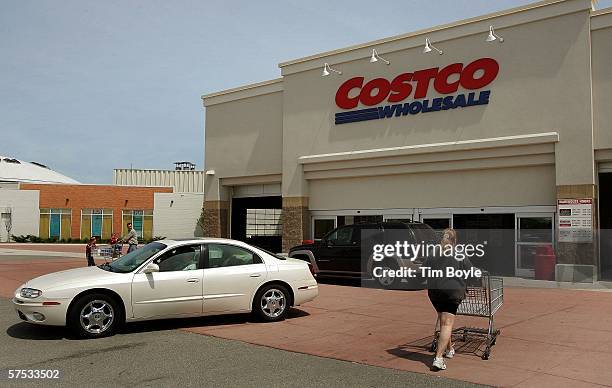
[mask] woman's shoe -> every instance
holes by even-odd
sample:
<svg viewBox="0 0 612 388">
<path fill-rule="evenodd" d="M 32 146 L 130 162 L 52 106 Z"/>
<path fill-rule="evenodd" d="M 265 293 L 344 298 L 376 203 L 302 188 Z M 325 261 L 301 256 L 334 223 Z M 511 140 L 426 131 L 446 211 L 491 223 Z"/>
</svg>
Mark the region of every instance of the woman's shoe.
<svg viewBox="0 0 612 388">
<path fill-rule="evenodd" d="M 444 352 L 444 357 L 449 358 L 447 359 L 451 359 L 453 358 L 455 354 L 455 350 L 454 347 L 451 347 L 451 349 Z"/>
<path fill-rule="evenodd" d="M 439 358 L 435 357 L 433 363 L 432 362 L 432 367 L 437 370 L 444 370 L 446 369 L 446 365 L 443 358 Z"/>
</svg>

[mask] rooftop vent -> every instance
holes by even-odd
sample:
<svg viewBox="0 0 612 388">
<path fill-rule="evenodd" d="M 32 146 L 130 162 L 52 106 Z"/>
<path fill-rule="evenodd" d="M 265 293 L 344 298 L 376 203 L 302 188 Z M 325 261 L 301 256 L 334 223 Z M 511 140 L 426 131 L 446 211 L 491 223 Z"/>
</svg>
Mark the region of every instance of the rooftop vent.
<svg viewBox="0 0 612 388">
<path fill-rule="evenodd" d="M 1 160 L 4 162 L 9 163 L 17 164 L 21 164 L 21 162 L 19 160 L 11 158 L 3 158 L 5 159 L 0 159 Z"/>
<path fill-rule="evenodd" d="M 195 170 L 196 165 L 193 163 L 185 161 L 180 161 L 182 162 L 174 162 L 176 172 L 177 171 L 191 171 Z"/>
</svg>

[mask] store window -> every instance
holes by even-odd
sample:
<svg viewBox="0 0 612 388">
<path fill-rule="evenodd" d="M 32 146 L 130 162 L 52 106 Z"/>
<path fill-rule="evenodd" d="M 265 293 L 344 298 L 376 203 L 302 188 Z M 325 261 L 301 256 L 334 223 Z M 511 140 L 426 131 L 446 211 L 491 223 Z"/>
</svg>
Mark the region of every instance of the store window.
<svg viewBox="0 0 612 388">
<path fill-rule="evenodd" d="M 110 238 L 113 231 L 113 209 L 81 209 L 81 239 L 87 239 L 93 236 L 106 240 Z"/>
<path fill-rule="evenodd" d="M 336 227 L 336 221 L 335 217 L 328 217 L 326 218 L 321 217 L 317 218 L 313 218 L 313 237 L 316 241 L 321 239 L 330 232 Z"/>
<path fill-rule="evenodd" d="M 72 214 L 71 209 L 64 209 L 42 208 L 40 210 L 39 237 L 45 239 L 53 238 L 60 239 L 66 239 L 71 238 L 71 216 Z"/>
<path fill-rule="evenodd" d="M 153 210 L 137 210 L 134 209 L 130 210 L 122 210 L 122 235 L 127 235 L 127 224 L 132 222 L 132 227 L 136 232 L 139 239 L 150 240 L 153 236 Z"/>
</svg>

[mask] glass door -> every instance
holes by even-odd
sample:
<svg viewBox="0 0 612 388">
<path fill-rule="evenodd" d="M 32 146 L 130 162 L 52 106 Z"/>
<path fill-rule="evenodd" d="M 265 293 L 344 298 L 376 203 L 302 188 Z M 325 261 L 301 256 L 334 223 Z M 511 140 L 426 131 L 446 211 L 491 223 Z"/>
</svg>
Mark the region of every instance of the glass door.
<svg viewBox="0 0 612 388">
<path fill-rule="evenodd" d="M 311 234 L 313 240 L 320 240 L 324 236 L 331 231 L 336 228 L 337 223 L 336 220 L 336 216 L 312 216 L 312 223 Z"/>
<path fill-rule="evenodd" d="M 435 230 L 441 231 L 448 228 L 452 228 L 452 218 L 451 214 L 445 213 L 438 214 L 420 214 L 420 222 L 421 222 L 430 226 Z"/>
<path fill-rule="evenodd" d="M 516 235 L 515 252 L 515 276 L 533 278 L 535 274 L 536 256 L 539 252 L 554 247 L 554 215 L 549 213 L 516 213 L 516 226 L 515 231 Z"/>
</svg>

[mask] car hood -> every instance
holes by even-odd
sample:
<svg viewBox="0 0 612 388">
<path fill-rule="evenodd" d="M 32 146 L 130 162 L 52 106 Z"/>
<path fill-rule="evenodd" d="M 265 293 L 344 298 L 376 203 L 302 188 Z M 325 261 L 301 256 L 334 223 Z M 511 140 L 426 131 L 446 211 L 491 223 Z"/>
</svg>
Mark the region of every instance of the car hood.
<svg viewBox="0 0 612 388">
<path fill-rule="evenodd" d="M 109 281 L 113 278 L 127 274 L 122 274 L 105 271 L 95 266 L 70 269 L 52 273 L 41 276 L 28 281 L 24 286 L 31 288 L 43 290 L 53 289 L 64 286 L 86 284 L 91 285 L 99 283 L 104 283 Z"/>
</svg>

